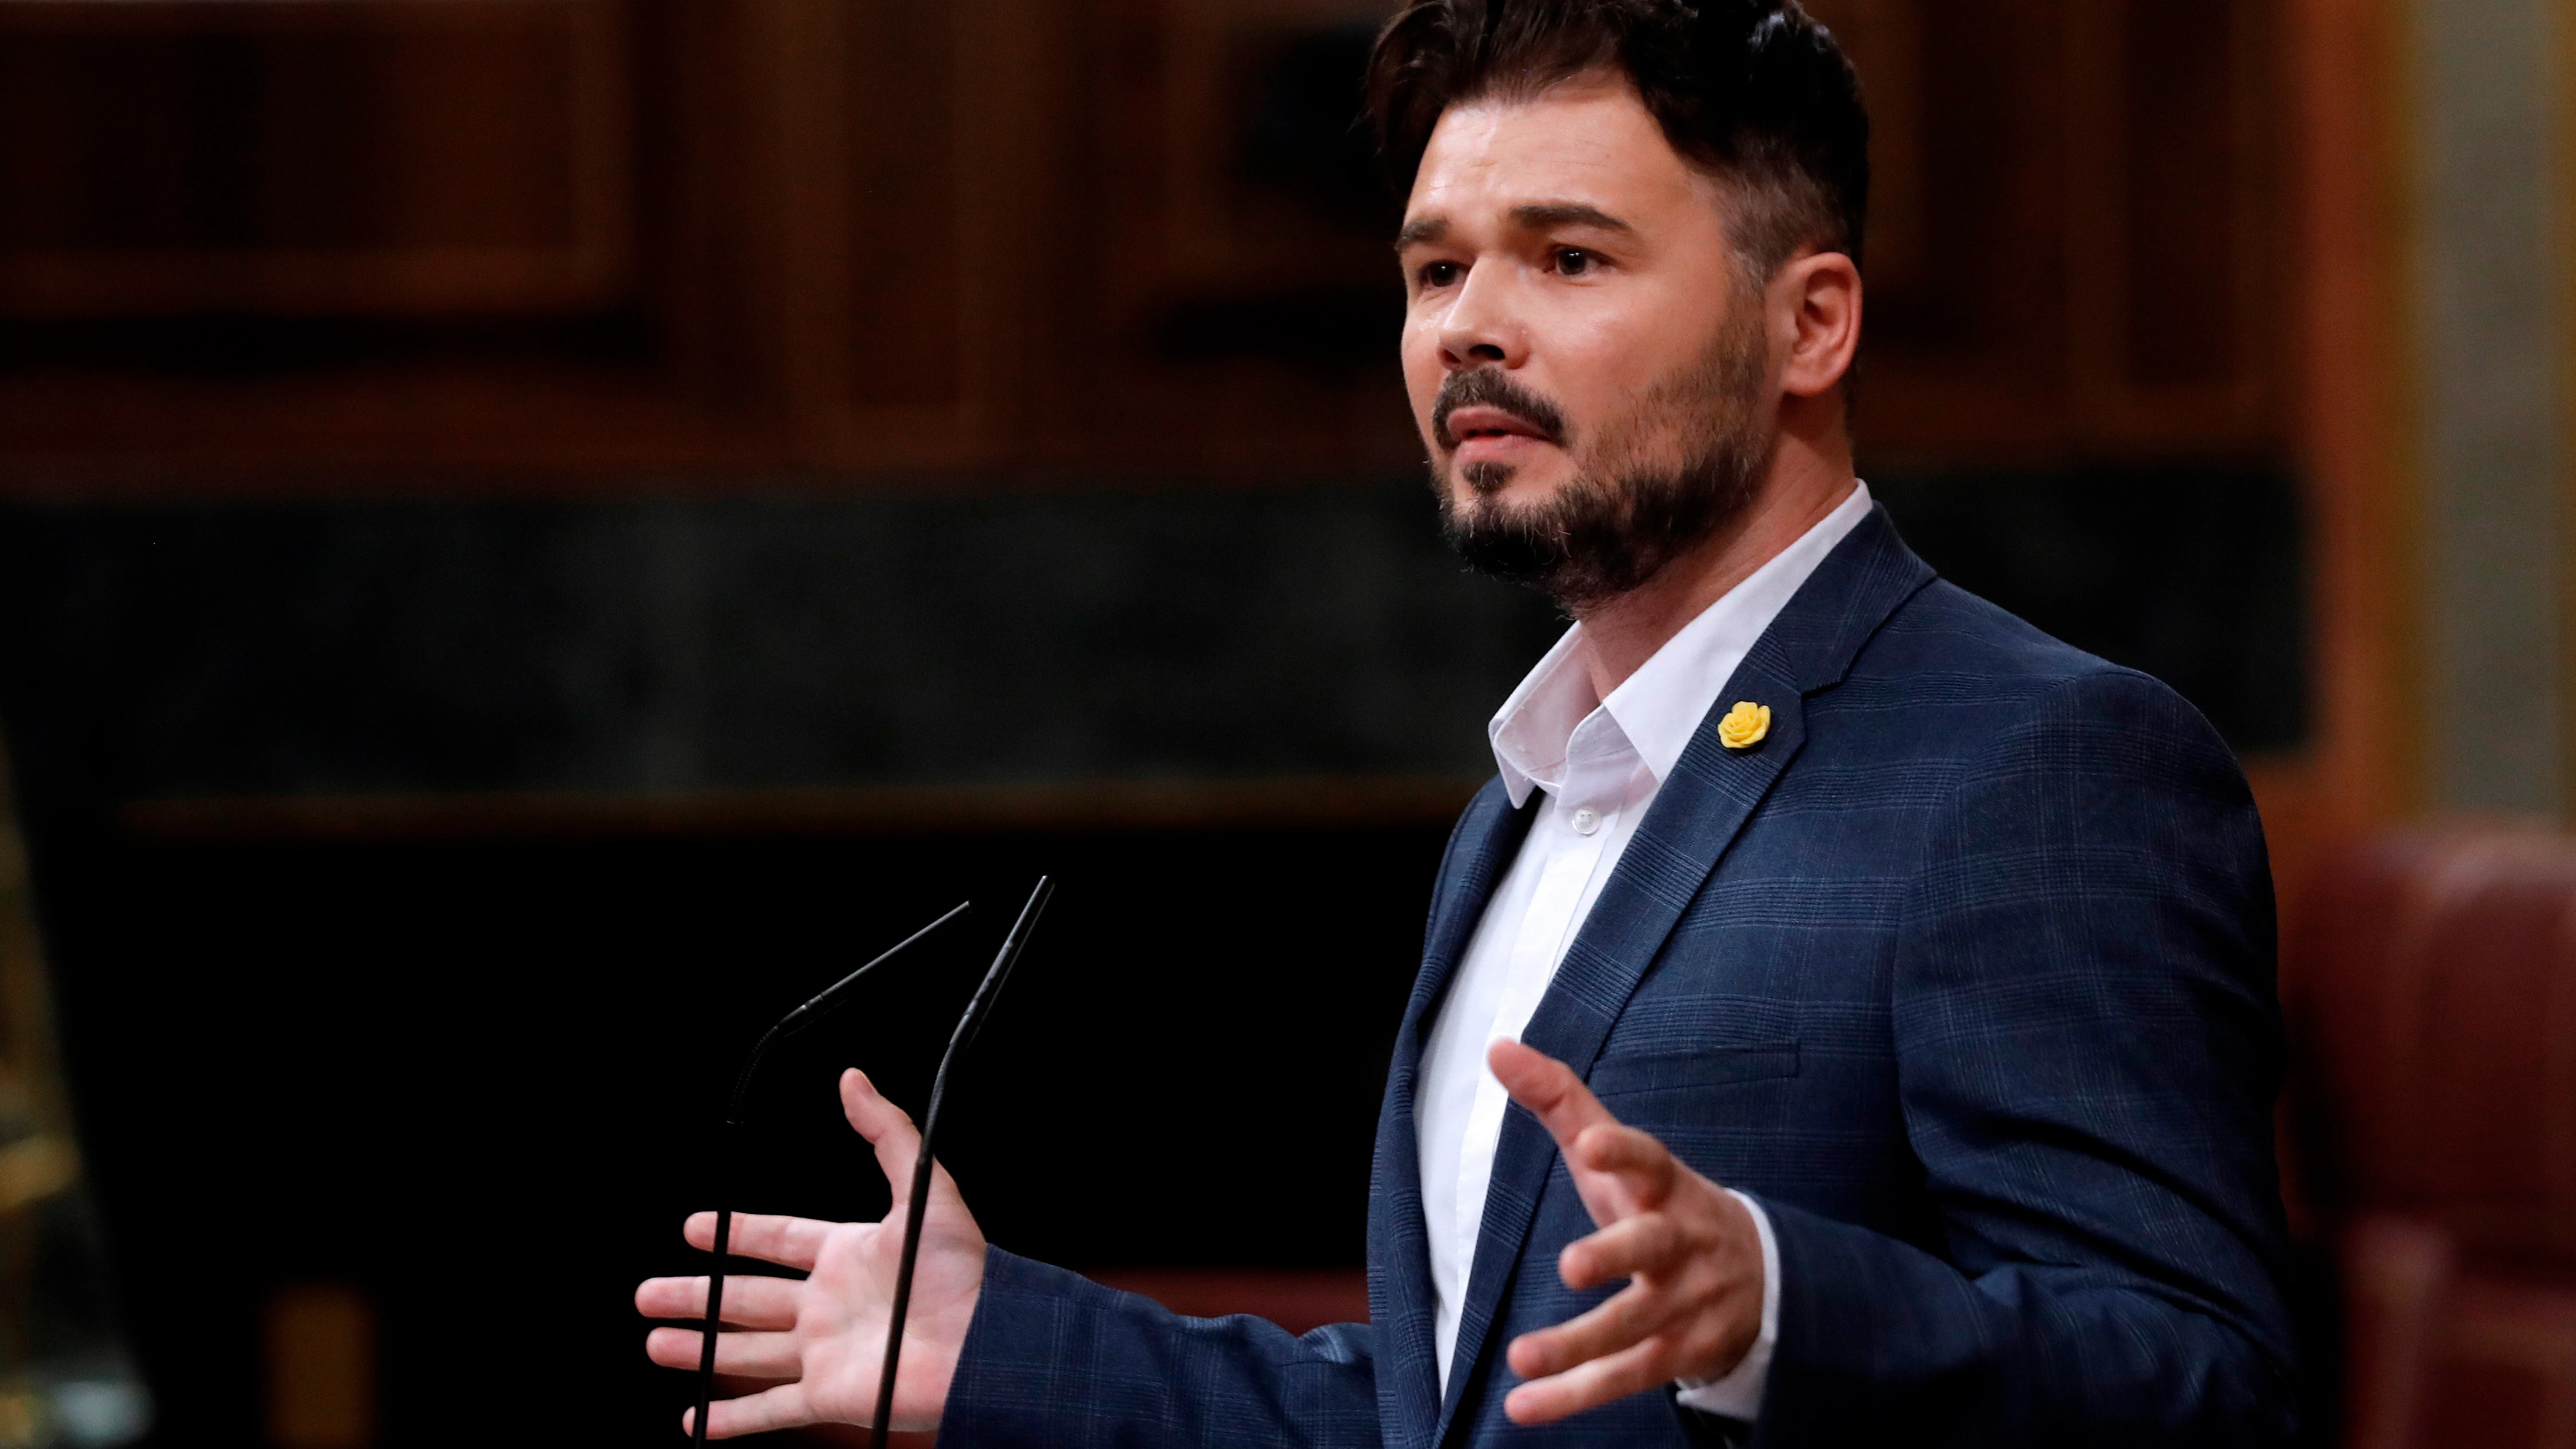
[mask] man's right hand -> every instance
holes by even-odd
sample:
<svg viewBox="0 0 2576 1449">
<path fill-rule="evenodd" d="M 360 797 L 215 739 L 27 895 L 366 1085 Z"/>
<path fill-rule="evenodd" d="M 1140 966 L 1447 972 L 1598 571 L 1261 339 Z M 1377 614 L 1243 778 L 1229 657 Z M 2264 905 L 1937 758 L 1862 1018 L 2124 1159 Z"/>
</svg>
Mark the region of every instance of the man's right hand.
<svg viewBox="0 0 2576 1449">
<path fill-rule="evenodd" d="M 908 1115 L 876 1092 L 863 1074 L 850 1069 L 839 1083 L 847 1119 L 872 1146 L 893 1193 L 893 1207 L 882 1223 L 830 1223 L 789 1217 L 736 1214 L 728 1253 L 804 1271 L 807 1278 L 728 1275 L 717 1354 L 719 1374 L 769 1381 L 772 1386 L 712 1405 L 708 1432 L 712 1439 L 828 1422 L 864 1425 L 872 1423 L 919 1135 Z M 934 1165 L 894 1401 L 893 1428 L 906 1431 L 935 1431 L 979 1296 L 986 1243 L 948 1173 Z M 651 1319 L 704 1319 L 707 1277 L 650 1278 L 637 1291 L 637 1309 Z M 697 1369 L 703 1334 L 695 1328 L 656 1327 L 647 1338 L 648 1357 L 665 1367 Z M 702 1211 L 686 1220 L 683 1237 L 694 1247 L 712 1251 L 716 1214 Z M 683 1433 L 692 1431 L 692 1410 L 683 1412 Z"/>
</svg>

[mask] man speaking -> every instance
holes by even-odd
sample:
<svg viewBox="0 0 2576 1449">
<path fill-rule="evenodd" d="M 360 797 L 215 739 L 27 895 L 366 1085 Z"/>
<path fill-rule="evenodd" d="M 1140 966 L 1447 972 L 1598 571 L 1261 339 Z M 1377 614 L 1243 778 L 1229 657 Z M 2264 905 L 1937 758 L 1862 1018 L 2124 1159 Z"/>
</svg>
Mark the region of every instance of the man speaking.
<svg viewBox="0 0 2576 1449">
<path fill-rule="evenodd" d="M 1867 121 L 1845 56 L 1796 5 L 1742 0 L 1420 0 L 1387 25 L 1370 62 L 1368 104 L 1409 202 L 1396 244 L 1409 294 L 1401 357 L 1449 535 L 1475 566 L 1543 588 L 1578 621 L 1503 706 L 1490 728 L 1498 774 L 1465 810 L 1444 860 L 1379 1119 L 1369 1222 L 1370 1322 L 1294 1336 L 1255 1319 L 1192 1320 L 988 1246 L 944 1173 L 931 1195 L 894 1421 L 960 1445 L 1594 1445 L 2275 1444 L 2293 1436 L 2294 1371 L 2269 1116 L 2280 1068 L 2269 872 L 2253 802 L 2227 747 L 2164 685 L 2072 650 L 1934 577 L 1853 477 L 1844 394 L 1861 331 Z M 713 1435 L 871 1418 L 902 1222 L 739 1219 L 733 1248 L 810 1274 L 733 1280 L 718 1366 L 775 1385 L 713 1406 Z M 903 1198 L 917 1141 L 903 1114 L 850 1072 L 844 1105 Z M 648 1281 L 638 1306 L 658 1319 L 700 1314 L 704 1279 Z M 657 1363 L 694 1367 L 698 1334 L 666 1326 L 648 1341 Z"/>
</svg>

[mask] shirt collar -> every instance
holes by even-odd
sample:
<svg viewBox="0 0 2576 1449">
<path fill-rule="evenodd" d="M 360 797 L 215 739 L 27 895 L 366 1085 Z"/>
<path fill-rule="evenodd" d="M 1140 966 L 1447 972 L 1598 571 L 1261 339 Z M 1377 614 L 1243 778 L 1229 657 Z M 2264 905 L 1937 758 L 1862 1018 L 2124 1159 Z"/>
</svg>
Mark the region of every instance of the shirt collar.
<svg viewBox="0 0 2576 1449">
<path fill-rule="evenodd" d="M 1582 625 L 1572 626 L 1515 690 L 1488 726 L 1499 773 L 1516 808 L 1524 804 L 1533 789 L 1559 777 L 1574 732 L 1596 709 L 1605 711 L 1659 782 L 1668 777 L 1746 654 L 1823 560 L 1868 515 L 1873 503 L 1866 483 L 1857 483 L 1851 495 L 1819 522 L 1689 622 L 1604 700 L 1597 697 L 1584 667 Z"/>
<path fill-rule="evenodd" d="M 1539 783 L 1559 778 L 1574 729 L 1600 705 L 1583 664 L 1579 623 L 1564 634 L 1516 689 L 1489 724 L 1489 738 L 1500 774 L 1516 810 Z"/>
</svg>

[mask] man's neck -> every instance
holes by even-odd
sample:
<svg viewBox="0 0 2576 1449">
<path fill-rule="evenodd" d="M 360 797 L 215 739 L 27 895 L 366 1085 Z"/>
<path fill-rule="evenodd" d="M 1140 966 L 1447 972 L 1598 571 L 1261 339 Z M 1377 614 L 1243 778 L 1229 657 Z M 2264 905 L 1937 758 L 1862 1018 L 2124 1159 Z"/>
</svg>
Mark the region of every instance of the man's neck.
<svg viewBox="0 0 2576 1449">
<path fill-rule="evenodd" d="M 1671 562 L 1646 583 L 1629 592 L 1576 612 L 1583 631 L 1585 666 L 1597 698 L 1606 698 L 1697 616 L 1813 528 L 1851 495 L 1855 481 L 1846 451 L 1817 449 L 1792 438 L 1784 439 L 1756 501 L 1737 519 Z"/>
</svg>

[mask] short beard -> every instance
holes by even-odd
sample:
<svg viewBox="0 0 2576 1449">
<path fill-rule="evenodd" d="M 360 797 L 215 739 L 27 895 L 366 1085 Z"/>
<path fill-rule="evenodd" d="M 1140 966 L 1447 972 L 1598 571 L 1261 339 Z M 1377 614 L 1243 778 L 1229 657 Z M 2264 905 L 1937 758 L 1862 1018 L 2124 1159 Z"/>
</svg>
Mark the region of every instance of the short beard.
<svg viewBox="0 0 2576 1449">
<path fill-rule="evenodd" d="M 1775 445 L 1759 410 L 1766 355 L 1759 307 L 1742 308 L 1699 360 L 1648 389 L 1629 413 L 1607 425 L 1576 458 L 1577 472 L 1552 497 L 1530 507 L 1507 507 L 1498 496 L 1516 470 L 1504 464 L 1472 464 L 1457 472 L 1475 497 L 1461 508 L 1438 460 L 1431 465 L 1445 536 L 1461 557 L 1479 572 L 1537 588 L 1570 614 L 1579 614 L 1649 583 L 1678 557 L 1743 517 L 1759 494 Z M 1649 461 L 1646 450 L 1659 442 L 1678 443 L 1679 465 Z"/>
</svg>

